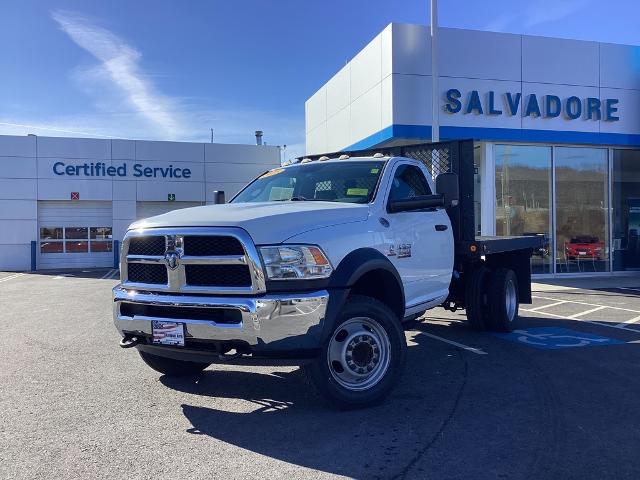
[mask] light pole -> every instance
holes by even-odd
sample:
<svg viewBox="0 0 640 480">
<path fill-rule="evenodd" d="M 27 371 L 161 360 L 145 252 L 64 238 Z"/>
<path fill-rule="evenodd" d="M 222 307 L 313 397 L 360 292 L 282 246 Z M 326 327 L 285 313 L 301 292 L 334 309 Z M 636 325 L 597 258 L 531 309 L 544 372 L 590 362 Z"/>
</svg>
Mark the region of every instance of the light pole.
<svg viewBox="0 0 640 480">
<path fill-rule="evenodd" d="M 438 25 L 437 4 L 437 0 L 430 0 L 430 13 L 431 50 L 432 91 L 432 142 L 440 142 L 439 127 L 439 104 L 440 100 L 439 96 L 438 75 Z"/>
</svg>

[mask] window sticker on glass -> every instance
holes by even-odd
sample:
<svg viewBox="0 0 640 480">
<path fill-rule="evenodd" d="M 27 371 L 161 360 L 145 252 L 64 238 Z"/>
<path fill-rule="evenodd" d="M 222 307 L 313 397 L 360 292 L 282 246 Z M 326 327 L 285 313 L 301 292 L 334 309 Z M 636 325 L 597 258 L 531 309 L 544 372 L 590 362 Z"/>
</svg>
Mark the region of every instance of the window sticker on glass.
<svg viewBox="0 0 640 480">
<path fill-rule="evenodd" d="M 272 187 L 269 196 L 269 201 L 278 201 L 289 200 L 292 198 L 294 189 L 285 187 Z"/>
<path fill-rule="evenodd" d="M 370 171 L 371 174 L 378 174 L 379 170 L 379 168 L 372 168 Z"/>
<path fill-rule="evenodd" d="M 367 196 L 368 194 L 368 189 L 362 188 L 350 188 L 348 189 L 347 190 L 347 196 Z"/>
<path fill-rule="evenodd" d="M 285 170 L 282 168 L 278 168 L 269 171 L 265 173 L 261 176 L 258 178 L 267 178 L 278 174 L 283 172 Z"/>
</svg>

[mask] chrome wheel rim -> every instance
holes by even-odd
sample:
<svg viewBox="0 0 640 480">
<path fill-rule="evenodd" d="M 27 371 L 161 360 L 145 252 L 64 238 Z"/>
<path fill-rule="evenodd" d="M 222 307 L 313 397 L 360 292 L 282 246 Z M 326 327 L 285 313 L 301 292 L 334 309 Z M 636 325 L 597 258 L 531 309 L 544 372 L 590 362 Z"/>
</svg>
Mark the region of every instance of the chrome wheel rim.
<svg viewBox="0 0 640 480">
<path fill-rule="evenodd" d="M 509 280 L 506 285 L 505 297 L 507 318 L 511 323 L 515 318 L 516 311 L 517 305 L 517 295 L 515 286 L 513 281 Z"/>
<path fill-rule="evenodd" d="M 327 358 L 329 370 L 334 380 L 340 385 L 348 390 L 359 391 L 371 388 L 380 382 L 388 370 L 390 363 L 390 341 L 387 333 L 378 322 L 368 317 L 356 317 L 346 321 L 336 328 L 330 340 L 327 352 Z"/>
</svg>

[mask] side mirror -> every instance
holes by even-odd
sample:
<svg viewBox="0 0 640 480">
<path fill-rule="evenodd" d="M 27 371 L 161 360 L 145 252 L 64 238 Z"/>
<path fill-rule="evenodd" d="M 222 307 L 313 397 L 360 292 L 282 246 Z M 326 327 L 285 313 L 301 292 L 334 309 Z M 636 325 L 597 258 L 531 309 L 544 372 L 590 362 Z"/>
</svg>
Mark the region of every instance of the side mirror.
<svg viewBox="0 0 640 480">
<path fill-rule="evenodd" d="M 213 204 L 224 204 L 225 202 L 225 192 L 223 191 L 215 191 L 213 192 L 214 200 Z"/>
<path fill-rule="evenodd" d="M 453 173 L 441 173 L 436 178 L 436 190 L 438 194 L 443 195 L 444 199 L 444 206 L 447 208 L 456 207 L 459 203 L 459 183 L 457 174 Z"/>
<path fill-rule="evenodd" d="M 407 211 L 413 211 L 437 208 L 438 207 L 444 207 L 445 205 L 443 196 L 439 194 L 431 195 L 418 196 L 413 198 L 390 201 L 387 208 L 389 213 L 395 213 Z"/>
</svg>

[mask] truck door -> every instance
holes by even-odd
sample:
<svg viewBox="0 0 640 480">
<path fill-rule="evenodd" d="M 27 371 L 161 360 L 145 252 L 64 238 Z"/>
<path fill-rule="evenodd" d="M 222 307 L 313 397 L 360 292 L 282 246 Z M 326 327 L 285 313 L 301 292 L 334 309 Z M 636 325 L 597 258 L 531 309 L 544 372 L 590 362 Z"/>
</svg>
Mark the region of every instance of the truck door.
<svg viewBox="0 0 640 480">
<path fill-rule="evenodd" d="M 388 213 L 386 217 L 390 223 L 387 255 L 397 269 L 403 280 L 407 309 L 447 295 L 453 266 L 453 241 L 449 217 L 444 209 L 428 209 L 430 210 Z M 391 183 L 389 187 L 387 203 L 393 200 L 408 199 L 433 193 L 422 166 L 416 163 L 415 165 L 404 163 L 397 166 L 393 174 Z"/>
</svg>

